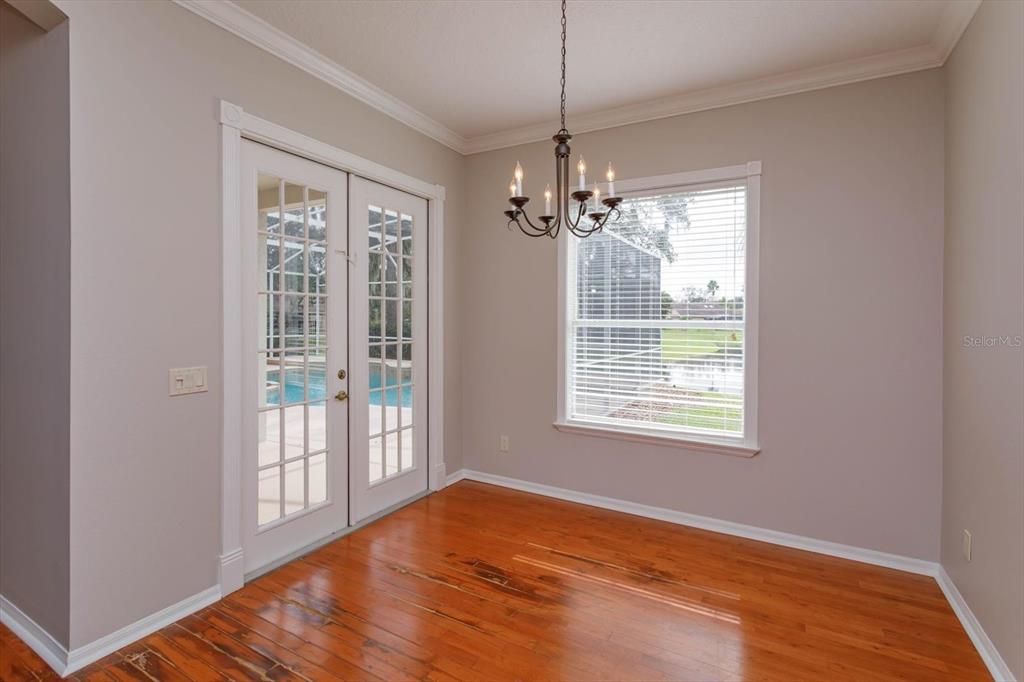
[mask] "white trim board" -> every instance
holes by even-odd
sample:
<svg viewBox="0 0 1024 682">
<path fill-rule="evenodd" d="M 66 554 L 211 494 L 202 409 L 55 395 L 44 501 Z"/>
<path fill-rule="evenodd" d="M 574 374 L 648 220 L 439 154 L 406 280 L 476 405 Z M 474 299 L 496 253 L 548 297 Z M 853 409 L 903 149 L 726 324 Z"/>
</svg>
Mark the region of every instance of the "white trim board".
<svg viewBox="0 0 1024 682">
<path fill-rule="evenodd" d="M 174 0 L 177 4 L 250 43 L 312 75 L 343 92 L 423 134 L 461 153 L 468 141 L 442 124 L 374 85 L 232 2 L 217 0 Z"/>
<path fill-rule="evenodd" d="M 606 497 L 469 469 L 462 469 L 446 476 L 447 486 L 463 480 L 470 480 L 572 502 L 701 529 L 859 562 L 934 577 L 996 682 L 1017 682 L 1008 667 L 944 569 L 939 563 L 811 538 L 618 499 Z"/>
<path fill-rule="evenodd" d="M 65 670 L 68 654 L 67 649 L 19 608 L 5 597 L 0 594 L 0 622 L 9 629 L 38 655 L 43 659 L 48 666 L 62 676 L 66 674 Z"/>
<path fill-rule="evenodd" d="M 220 588 L 216 585 L 180 601 L 81 647 L 68 651 L 15 605 L 0 595 L 0 621 L 9 628 L 50 666 L 55 672 L 64 677 L 102 658 L 218 601 L 221 597 Z"/>
<path fill-rule="evenodd" d="M 938 584 L 987 667 L 990 673 L 997 682 L 1016 682 L 1011 670 L 994 645 L 969 607 L 966 601 L 944 568 L 939 566 L 936 578 Z"/>
<path fill-rule="evenodd" d="M 691 191 L 721 182 L 743 183 L 746 189 L 745 264 L 746 299 L 743 329 L 744 386 L 743 391 L 744 416 L 742 438 L 704 436 L 696 433 L 655 428 L 651 425 L 623 428 L 574 416 L 572 408 L 572 396 L 573 330 L 576 324 L 572 302 L 575 298 L 576 240 L 557 240 L 556 328 L 557 384 L 555 430 L 589 436 L 644 442 L 742 457 L 753 457 L 761 451 L 758 442 L 758 400 L 760 192 L 762 161 L 750 161 L 744 164 L 624 180 L 620 182 L 617 193 L 621 198 L 664 191 Z M 660 320 L 659 325 L 670 324 Z"/>
<path fill-rule="evenodd" d="M 679 511 L 613 498 L 467 469 L 463 469 L 448 477 L 449 484 L 464 479 L 485 483 L 610 510 L 725 534 L 764 542 L 923 575 L 936 576 L 939 566 L 935 562 L 846 545 Z"/>
<path fill-rule="evenodd" d="M 571 117 L 572 133 L 577 134 L 841 85 L 943 66 L 980 4 L 982 0 L 959 0 L 947 3 L 929 44 L 743 82 L 684 93 Z M 321 80 L 398 121 L 462 154 L 467 155 L 548 139 L 559 126 L 555 121 L 466 138 L 396 97 L 360 77 L 232 2 L 212 0 L 173 0 L 180 6 Z"/>
</svg>

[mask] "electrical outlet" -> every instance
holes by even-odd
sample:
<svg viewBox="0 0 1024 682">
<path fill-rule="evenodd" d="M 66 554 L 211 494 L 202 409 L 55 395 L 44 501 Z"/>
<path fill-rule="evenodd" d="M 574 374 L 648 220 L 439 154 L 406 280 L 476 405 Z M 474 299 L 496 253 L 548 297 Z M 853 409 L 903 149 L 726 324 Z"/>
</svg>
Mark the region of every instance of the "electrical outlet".
<svg viewBox="0 0 1024 682">
<path fill-rule="evenodd" d="M 499 451 L 503 453 L 508 453 L 510 450 L 510 440 L 508 435 L 499 435 Z"/>
<path fill-rule="evenodd" d="M 972 536 L 969 530 L 964 529 L 963 532 L 962 549 L 964 557 L 969 563 L 972 559 Z"/>
</svg>

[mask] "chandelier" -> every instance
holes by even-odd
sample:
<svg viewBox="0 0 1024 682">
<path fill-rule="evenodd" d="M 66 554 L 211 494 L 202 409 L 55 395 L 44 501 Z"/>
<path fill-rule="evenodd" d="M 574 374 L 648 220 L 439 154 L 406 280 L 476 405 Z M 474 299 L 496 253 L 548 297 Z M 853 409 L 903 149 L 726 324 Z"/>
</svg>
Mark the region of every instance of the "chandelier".
<svg viewBox="0 0 1024 682">
<path fill-rule="evenodd" d="M 582 155 L 577 165 L 578 175 L 578 190 L 569 193 L 569 166 L 570 148 L 568 143 L 572 136 L 565 127 L 566 113 L 565 77 L 566 49 L 566 0 L 561 1 L 561 128 L 552 138 L 555 143 L 556 173 L 556 192 L 553 198 L 549 184 L 544 193 L 545 202 L 544 213 L 537 218 L 543 225 L 534 225 L 526 213 L 525 206 L 530 200 L 523 192 L 523 167 L 517 162 L 509 189 L 511 209 L 504 211 L 510 230 L 513 223 L 527 236 L 556 238 L 563 226 L 575 236 L 582 238 L 600 231 L 612 216 L 617 220 L 620 214 L 617 207 L 623 200 L 615 196 L 614 185 L 615 173 L 609 162 L 607 173 L 608 196 L 602 199 L 598 185 L 594 182 L 593 191 L 586 190 L 586 166 Z M 584 216 L 590 220 L 589 226 L 585 223 Z M 556 203 L 552 212 L 552 198 Z M 570 196 L 575 203 L 570 205 Z"/>
</svg>

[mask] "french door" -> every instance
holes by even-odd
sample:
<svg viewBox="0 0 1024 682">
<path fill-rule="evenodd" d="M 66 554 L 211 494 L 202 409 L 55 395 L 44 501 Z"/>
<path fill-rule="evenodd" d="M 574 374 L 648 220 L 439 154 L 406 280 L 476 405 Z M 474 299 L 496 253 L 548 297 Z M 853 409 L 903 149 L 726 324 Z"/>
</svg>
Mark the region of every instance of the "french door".
<svg viewBox="0 0 1024 682">
<path fill-rule="evenodd" d="M 354 176 L 350 180 L 349 213 L 349 239 L 355 259 L 350 280 L 351 384 L 369 390 L 365 397 L 350 403 L 350 489 L 353 522 L 358 522 L 427 490 L 427 281 L 427 200 Z"/>
<path fill-rule="evenodd" d="M 243 547 L 247 574 L 348 526 L 348 419 L 346 398 L 348 273 L 347 268 L 347 174 L 253 142 L 243 141 L 241 194 L 243 226 L 243 314 L 245 337 L 243 395 L 248 403 L 243 411 Z"/>
<path fill-rule="evenodd" d="M 244 347 L 243 352 L 243 542 L 245 573 L 257 571 L 347 527 L 427 491 L 427 200 L 243 139 L 241 153 L 242 250 Z"/>
</svg>

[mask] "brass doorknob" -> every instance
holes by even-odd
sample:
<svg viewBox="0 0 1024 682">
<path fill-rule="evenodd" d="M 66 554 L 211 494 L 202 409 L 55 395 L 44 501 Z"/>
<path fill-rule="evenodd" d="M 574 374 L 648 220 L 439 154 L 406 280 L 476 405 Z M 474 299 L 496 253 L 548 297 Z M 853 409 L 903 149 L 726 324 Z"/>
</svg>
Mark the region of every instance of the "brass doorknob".
<svg viewBox="0 0 1024 682">
<path fill-rule="evenodd" d="M 348 399 L 348 395 L 346 391 L 342 390 L 341 390 L 333 397 L 337 400 L 340 401 L 344 401 Z"/>
</svg>

